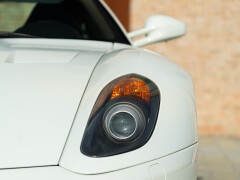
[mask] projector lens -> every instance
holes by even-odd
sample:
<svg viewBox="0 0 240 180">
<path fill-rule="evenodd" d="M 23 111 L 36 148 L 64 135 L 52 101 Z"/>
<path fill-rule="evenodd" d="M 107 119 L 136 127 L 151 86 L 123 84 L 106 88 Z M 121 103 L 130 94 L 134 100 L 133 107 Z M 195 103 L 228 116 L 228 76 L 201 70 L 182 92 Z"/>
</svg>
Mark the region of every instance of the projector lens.
<svg viewBox="0 0 240 180">
<path fill-rule="evenodd" d="M 146 123 L 145 118 L 142 112 L 139 108 L 132 104 L 126 103 L 122 103 L 124 104 L 118 104 L 111 107 L 107 110 L 105 115 L 104 118 L 103 124 L 106 134 L 111 138 L 120 141 L 132 141 L 136 139 L 141 135 L 144 130 Z"/>
</svg>

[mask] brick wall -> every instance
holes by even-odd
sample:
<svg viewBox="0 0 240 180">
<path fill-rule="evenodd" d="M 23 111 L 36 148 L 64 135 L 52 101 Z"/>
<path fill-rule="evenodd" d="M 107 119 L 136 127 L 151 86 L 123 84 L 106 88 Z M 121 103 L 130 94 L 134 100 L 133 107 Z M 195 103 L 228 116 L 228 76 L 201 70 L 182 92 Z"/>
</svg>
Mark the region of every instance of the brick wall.
<svg viewBox="0 0 240 180">
<path fill-rule="evenodd" d="M 130 0 L 105 0 L 105 1 L 111 8 L 119 19 L 126 29 L 127 30 L 129 30 L 129 12 L 130 8 L 129 4 Z"/>
<path fill-rule="evenodd" d="M 157 14 L 162 14 L 174 17 L 186 23 L 188 30 L 187 35 L 182 38 L 164 43 L 147 46 L 147 48 L 168 57 L 191 73 L 194 82 L 196 94 L 199 129 L 199 135 L 206 135 L 240 136 L 240 9 L 240 0 L 196 0 L 192 1 L 188 0 L 153 0 L 149 1 L 145 0 L 131 0 L 130 9 L 130 30 L 136 30 L 142 27 L 145 21 L 150 15 Z"/>
</svg>

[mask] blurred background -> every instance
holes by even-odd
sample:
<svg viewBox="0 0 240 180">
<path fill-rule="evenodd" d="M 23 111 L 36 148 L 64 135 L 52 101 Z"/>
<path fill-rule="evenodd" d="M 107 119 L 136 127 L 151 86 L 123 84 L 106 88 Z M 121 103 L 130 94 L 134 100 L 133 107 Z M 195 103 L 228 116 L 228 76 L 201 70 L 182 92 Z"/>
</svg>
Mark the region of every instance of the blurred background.
<svg viewBox="0 0 240 180">
<path fill-rule="evenodd" d="M 150 50 L 154 51 L 167 57 L 187 70 L 192 76 L 194 82 L 196 95 L 198 117 L 199 135 L 199 170 L 198 179 L 215 180 L 240 180 L 240 61 L 240 0 L 150 0 L 105 0 L 115 13 L 128 31 L 134 31 L 142 28 L 147 18 L 152 15 L 157 14 L 169 15 L 182 21 L 187 25 L 187 35 L 181 38 L 164 43 L 160 43 L 144 47 Z M 35 4 L 0 3 L 0 29 L 10 31 L 23 24 L 26 18 Z M 11 16 L 14 21 L 10 22 L 4 21 L 6 16 Z"/>
</svg>

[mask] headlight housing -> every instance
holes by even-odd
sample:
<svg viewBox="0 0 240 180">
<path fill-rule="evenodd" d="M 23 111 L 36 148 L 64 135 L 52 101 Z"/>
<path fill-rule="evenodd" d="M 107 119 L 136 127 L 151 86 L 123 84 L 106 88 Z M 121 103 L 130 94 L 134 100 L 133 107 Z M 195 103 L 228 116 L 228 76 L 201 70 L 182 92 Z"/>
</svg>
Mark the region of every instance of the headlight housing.
<svg viewBox="0 0 240 180">
<path fill-rule="evenodd" d="M 80 148 L 82 153 L 88 156 L 95 157 L 104 157 L 114 155 L 131 151 L 144 145 L 150 138 L 155 126 L 160 103 L 160 93 L 156 85 L 148 79 L 142 76 L 134 74 L 130 74 L 118 78 L 109 83 L 101 92 L 95 104 L 89 119 Z"/>
</svg>

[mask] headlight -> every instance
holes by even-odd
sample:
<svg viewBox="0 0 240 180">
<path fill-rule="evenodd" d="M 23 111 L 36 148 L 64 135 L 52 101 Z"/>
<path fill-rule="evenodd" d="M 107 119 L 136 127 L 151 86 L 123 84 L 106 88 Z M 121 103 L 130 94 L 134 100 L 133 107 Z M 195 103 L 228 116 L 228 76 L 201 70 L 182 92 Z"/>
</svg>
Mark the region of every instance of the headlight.
<svg viewBox="0 0 240 180">
<path fill-rule="evenodd" d="M 118 141 L 124 141 L 128 142 L 136 139 L 142 134 L 145 128 L 146 122 L 146 121 L 145 117 L 143 113 L 139 108 L 132 104 L 128 103 L 121 103 L 113 106 L 108 109 L 105 113 L 103 120 L 103 124 L 105 131 L 109 137 L 114 139 Z"/>
<path fill-rule="evenodd" d="M 131 151 L 144 145 L 148 141 L 152 134 L 155 126 L 159 108 L 160 100 L 160 93 L 157 87 L 153 82 L 146 78 L 135 74 L 129 74 L 116 79 L 108 84 L 101 92 L 94 106 L 87 125 L 81 145 L 81 152 L 87 156 L 102 157 L 114 155 Z"/>
</svg>

